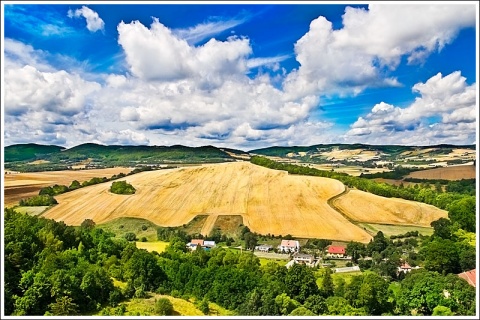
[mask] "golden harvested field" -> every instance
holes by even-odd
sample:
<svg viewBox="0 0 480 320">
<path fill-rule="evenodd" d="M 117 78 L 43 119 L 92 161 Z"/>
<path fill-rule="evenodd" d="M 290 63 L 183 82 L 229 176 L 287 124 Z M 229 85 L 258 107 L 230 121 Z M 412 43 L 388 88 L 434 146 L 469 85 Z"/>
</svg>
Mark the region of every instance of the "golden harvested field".
<svg viewBox="0 0 480 320">
<path fill-rule="evenodd" d="M 177 226 L 188 223 L 197 214 L 214 215 L 242 215 L 244 223 L 253 231 L 263 234 L 285 235 L 290 234 L 295 237 L 336 239 L 350 241 L 368 242 L 372 237 L 362 229 L 354 225 L 327 204 L 327 200 L 343 191 L 345 186 L 339 181 L 326 178 L 290 175 L 285 172 L 263 168 L 246 162 L 237 162 L 139 173 L 122 179 L 133 185 L 138 191 L 133 195 L 121 195 L 111 194 L 108 190 L 112 182 L 87 187 L 55 197 L 59 204 L 47 211 L 43 216 L 74 225 L 79 225 L 87 218 L 92 219 L 98 224 L 120 217 L 135 217 L 147 219 L 160 226 Z"/>
<path fill-rule="evenodd" d="M 59 171 L 51 171 L 24 173 L 9 173 L 4 175 L 4 202 L 5 206 L 9 206 L 16 205 L 23 197 L 23 199 L 37 195 L 41 188 L 56 184 L 69 186 L 73 180 L 77 180 L 81 183 L 94 177 L 105 177 L 110 178 L 113 174 L 118 174 L 122 172 L 126 174 L 130 172 L 133 168 L 125 168 L 120 167 L 116 168 L 83 170 Z"/>
<path fill-rule="evenodd" d="M 456 166 L 453 166 L 441 168 L 437 168 L 426 170 L 419 171 L 410 173 L 407 177 L 409 178 L 426 179 L 438 179 L 451 180 L 472 179 L 476 178 L 476 167 L 472 165 L 460 165 Z"/>
<path fill-rule="evenodd" d="M 354 221 L 361 222 L 365 222 L 381 224 L 389 224 L 412 225 L 430 227 L 431 222 L 442 217 L 447 219 L 447 212 L 427 204 L 395 198 L 387 198 L 375 195 L 365 192 L 357 190 L 350 190 L 349 192 L 334 200 L 334 205 L 341 210 Z"/>
<path fill-rule="evenodd" d="M 307 166 L 326 171 L 332 171 L 342 173 L 346 173 L 352 176 L 359 176 L 363 173 L 364 174 L 371 174 L 381 172 L 388 172 L 393 170 L 386 168 L 365 168 L 361 166 L 350 166 L 331 164 L 306 164 Z"/>
<path fill-rule="evenodd" d="M 329 158 L 333 158 L 336 160 L 348 160 L 367 161 L 373 159 L 377 156 L 377 152 L 368 150 L 360 149 L 344 149 L 340 150 L 339 148 L 335 148 L 331 151 L 327 152 L 320 152 L 321 155 Z"/>
</svg>

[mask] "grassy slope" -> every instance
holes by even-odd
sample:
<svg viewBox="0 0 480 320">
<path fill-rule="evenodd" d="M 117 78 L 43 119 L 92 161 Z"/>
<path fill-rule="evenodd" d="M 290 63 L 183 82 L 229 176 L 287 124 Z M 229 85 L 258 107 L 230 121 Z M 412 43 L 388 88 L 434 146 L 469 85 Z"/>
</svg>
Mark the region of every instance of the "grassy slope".
<svg viewBox="0 0 480 320">
<path fill-rule="evenodd" d="M 128 218 L 120 218 L 98 225 L 107 231 L 113 232 L 118 238 L 124 237 L 125 234 L 131 232 L 135 233 L 138 239 L 141 239 L 142 237 L 146 237 L 148 241 L 157 241 L 157 225 L 145 219 L 137 218 Z M 146 228 L 146 230 L 142 230 Z"/>
</svg>

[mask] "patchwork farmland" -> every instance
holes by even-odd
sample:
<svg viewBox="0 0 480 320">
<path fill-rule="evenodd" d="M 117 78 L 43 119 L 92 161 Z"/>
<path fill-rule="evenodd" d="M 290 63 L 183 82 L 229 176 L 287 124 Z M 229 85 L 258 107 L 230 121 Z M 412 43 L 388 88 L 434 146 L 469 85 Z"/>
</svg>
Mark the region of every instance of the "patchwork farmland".
<svg viewBox="0 0 480 320">
<path fill-rule="evenodd" d="M 95 177 L 106 177 L 108 178 L 116 174 L 123 173 L 128 174 L 133 168 L 117 167 L 115 168 L 83 170 L 65 171 L 53 171 L 35 172 L 19 173 L 5 170 L 4 181 L 4 202 L 5 206 L 12 206 L 17 204 L 20 200 L 37 195 L 41 188 L 42 188 L 56 184 L 69 186 L 72 181 L 77 179 L 80 183 Z"/>
<path fill-rule="evenodd" d="M 281 171 L 268 169 L 245 162 L 238 162 L 146 172 L 120 179 L 131 183 L 138 191 L 133 195 L 116 195 L 108 192 L 111 182 L 87 187 L 57 196 L 59 204 L 47 211 L 43 216 L 74 225 L 79 225 L 85 219 L 92 219 L 98 223 L 104 223 L 120 217 L 130 217 L 143 218 L 161 226 L 179 226 L 187 223 L 198 215 L 207 215 L 202 232 L 207 234 L 219 217 L 230 215 L 240 215 L 243 219 L 243 223 L 253 231 L 262 234 L 287 235 L 305 238 L 324 238 L 336 240 L 368 242 L 372 236 L 354 223 L 361 222 L 429 226 L 430 222 L 441 217 L 446 217 L 446 212 L 431 206 L 411 201 L 385 198 L 354 190 L 337 198 L 335 202 L 341 209 L 341 213 L 328 205 L 328 199 L 340 194 L 345 190 L 345 186 L 339 181 L 327 178 L 291 175 Z"/>
</svg>

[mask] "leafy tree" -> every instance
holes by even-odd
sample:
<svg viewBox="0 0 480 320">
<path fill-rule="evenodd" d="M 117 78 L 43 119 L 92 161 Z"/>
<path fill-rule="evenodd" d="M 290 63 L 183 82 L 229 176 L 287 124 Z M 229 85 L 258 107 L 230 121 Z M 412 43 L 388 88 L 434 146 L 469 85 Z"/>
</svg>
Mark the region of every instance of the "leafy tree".
<svg viewBox="0 0 480 320">
<path fill-rule="evenodd" d="M 245 245 L 246 249 L 253 250 L 258 243 L 258 239 L 257 238 L 253 233 L 249 232 L 248 232 L 244 234 Z"/>
<path fill-rule="evenodd" d="M 437 238 L 423 246 L 420 250 L 419 254 L 424 257 L 425 264 L 425 268 L 430 271 L 436 271 L 440 273 L 458 273 L 462 270 L 459 264 L 459 259 L 457 247 L 453 241 L 448 239 Z"/>
<path fill-rule="evenodd" d="M 443 218 L 439 218 L 439 219 L 434 221 L 430 224 L 434 229 L 434 231 L 433 236 L 445 239 L 451 239 L 452 235 L 452 223 L 449 219 Z"/>
<path fill-rule="evenodd" d="M 380 253 L 387 248 L 388 244 L 388 242 L 384 235 L 382 231 L 378 231 L 376 235 L 372 238 L 374 239 L 370 241 L 367 246 L 367 251 L 371 254 L 377 252 L 375 253 Z"/>
<path fill-rule="evenodd" d="M 315 316 L 315 313 L 314 313 L 308 309 L 303 306 L 300 306 L 293 310 L 289 315 L 290 316 Z"/>
<path fill-rule="evenodd" d="M 283 293 L 275 297 L 275 303 L 278 307 L 282 315 L 288 315 L 295 309 L 300 306 L 300 303 L 294 299 L 290 298 L 286 293 Z"/>
<path fill-rule="evenodd" d="M 443 276 L 436 272 L 420 270 L 407 274 L 404 280 L 402 280 L 400 290 L 397 296 L 397 305 L 401 313 L 408 315 L 413 314 L 432 315 L 434 309 L 438 306 L 444 306 L 448 308 L 457 315 L 475 315 L 475 309 L 474 303 L 475 299 L 475 289 L 472 287 L 463 279 L 454 274 Z"/>
<path fill-rule="evenodd" d="M 78 182 L 80 181 L 74 180 L 73 180 L 68 188 L 70 190 L 74 190 L 78 189 L 82 187 L 80 183 Z"/>
<path fill-rule="evenodd" d="M 53 205 L 58 203 L 54 197 L 50 195 L 44 195 L 39 195 L 26 199 L 21 199 L 19 203 L 20 206 L 48 206 Z"/>
<path fill-rule="evenodd" d="M 168 316 L 173 315 L 173 311 L 174 311 L 173 305 L 168 298 L 161 298 L 157 300 L 155 304 L 155 312 L 157 315 Z"/>
<path fill-rule="evenodd" d="M 201 302 L 199 303 L 198 308 L 203 314 L 207 315 L 210 311 L 208 301 L 206 298 L 203 298 Z"/>
<path fill-rule="evenodd" d="M 136 234 L 132 232 L 129 232 L 125 234 L 124 237 L 127 241 L 136 241 L 137 239 Z"/>
<path fill-rule="evenodd" d="M 326 302 L 328 310 L 327 315 L 331 315 L 354 316 L 363 316 L 367 315 L 365 310 L 358 308 L 358 309 L 351 306 L 345 298 L 333 296 L 326 299 Z"/>
<path fill-rule="evenodd" d="M 332 272 L 330 268 L 326 268 L 323 270 L 325 270 L 320 288 L 320 292 L 323 297 L 327 298 L 334 295 L 334 289 L 335 289 L 332 277 Z"/>
<path fill-rule="evenodd" d="M 154 290 L 159 287 L 166 277 L 163 271 L 158 264 L 155 256 L 143 250 L 135 250 L 133 254 L 124 265 L 124 272 L 123 276 L 125 280 L 134 282 L 136 288 L 143 285 L 146 291 Z"/>
<path fill-rule="evenodd" d="M 63 296 L 56 299 L 55 303 L 53 303 L 49 305 L 52 315 L 57 316 L 61 316 L 76 315 L 78 312 L 78 305 L 74 303 L 72 298 L 67 296 Z"/>
<path fill-rule="evenodd" d="M 450 310 L 450 308 L 443 306 L 436 306 L 433 310 L 432 316 L 452 316 L 456 315 Z"/>
<path fill-rule="evenodd" d="M 343 277 L 341 278 L 337 278 L 335 281 L 335 287 L 334 294 L 335 296 L 344 297 L 345 293 L 346 282 L 344 278 Z"/>
<path fill-rule="evenodd" d="M 475 269 L 476 265 L 476 251 L 474 247 L 465 242 L 456 242 L 456 247 L 458 251 L 459 262 L 461 271 L 466 271 L 470 270 Z"/>
<path fill-rule="evenodd" d="M 365 256 L 366 250 L 366 248 L 364 244 L 359 242 L 351 241 L 347 244 L 345 251 L 347 255 L 352 257 L 352 261 L 355 263 L 358 263 L 358 259 L 361 257 Z"/>
<path fill-rule="evenodd" d="M 311 295 L 305 300 L 304 305 L 307 309 L 311 311 L 316 315 L 320 315 L 326 312 L 327 310 L 326 300 L 320 295 Z"/>
<path fill-rule="evenodd" d="M 117 194 L 122 194 L 126 195 L 133 194 L 137 191 L 136 190 L 131 184 L 129 184 L 125 181 L 116 181 L 112 183 L 110 190 L 110 192 Z"/>
<path fill-rule="evenodd" d="M 374 273 L 368 273 L 363 276 L 363 281 L 359 289 L 357 300 L 355 302 L 354 306 L 359 307 L 363 307 L 368 314 L 375 315 L 380 315 L 385 312 L 390 311 L 390 306 L 388 302 L 388 282 L 386 281 L 380 276 Z"/>
<path fill-rule="evenodd" d="M 95 227 L 96 223 L 91 219 L 86 219 L 81 223 L 81 227 L 82 229 L 91 230 Z"/>
<path fill-rule="evenodd" d="M 295 264 L 289 268 L 285 277 L 285 284 L 287 288 L 287 294 L 293 298 L 301 303 L 305 301 L 308 296 L 319 293 L 319 291 L 314 274 L 311 268 L 304 265 L 299 264 Z"/>
<path fill-rule="evenodd" d="M 470 232 L 475 232 L 476 224 L 476 196 L 466 196 L 461 199 L 454 201 L 447 206 L 449 220 L 450 219 L 453 223 L 457 222 L 460 226 L 463 229 Z"/>
</svg>

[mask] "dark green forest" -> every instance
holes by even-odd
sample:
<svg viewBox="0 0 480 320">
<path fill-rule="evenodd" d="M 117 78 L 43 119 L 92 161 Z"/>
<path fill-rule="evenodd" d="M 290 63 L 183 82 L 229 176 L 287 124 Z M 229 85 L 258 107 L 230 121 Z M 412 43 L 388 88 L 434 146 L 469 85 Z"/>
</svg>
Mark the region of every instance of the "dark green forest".
<svg viewBox="0 0 480 320">
<path fill-rule="evenodd" d="M 79 227 L 68 226 L 63 223 L 18 213 L 13 209 L 5 209 L 5 314 L 10 315 L 86 315 L 96 313 L 121 315 L 125 308 L 121 303 L 132 297 L 141 298 L 152 292 L 188 298 L 193 297 L 200 301 L 212 301 L 241 315 L 412 315 L 452 314 L 457 315 L 475 315 L 475 289 L 455 274 L 475 266 L 475 249 L 456 236 L 456 227 L 447 218 L 435 225 L 435 235 L 421 239 L 420 250 L 411 262 L 421 263 L 425 267 L 400 276 L 391 271 L 404 245 L 411 245 L 384 237 L 380 231 L 368 245 L 352 242 L 347 247 L 360 262 L 364 255 L 374 256 L 370 263 L 361 267 L 365 272 L 352 278 L 350 282 L 332 280 L 331 270 L 327 268 L 317 269 L 298 264 L 288 269 L 273 262 L 260 266 L 259 259 L 250 252 L 237 253 L 221 248 L 188 252 L 185 246 L 189 238 L 172 236 L 166 251 L 160 254 L 137 249 L 135 244 L 97 227 L 91 220 L 87 220 Z M 127 286 L 123 289 L 114 286 L 113 279 L 126 282 Z M 320 286 L 315 282 L 320 272 L 322 279 Z M 382 257 L 390 257 L 386 262 Z"/>
</svg>

